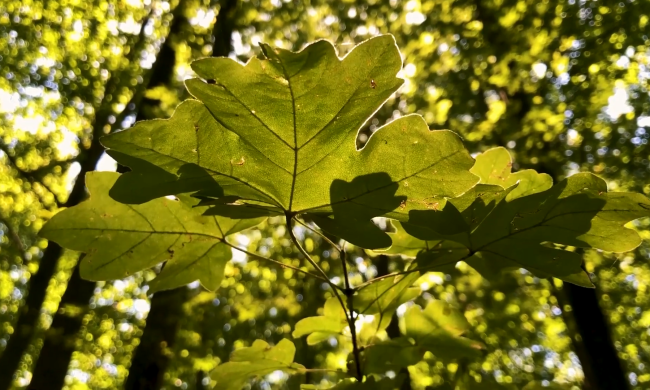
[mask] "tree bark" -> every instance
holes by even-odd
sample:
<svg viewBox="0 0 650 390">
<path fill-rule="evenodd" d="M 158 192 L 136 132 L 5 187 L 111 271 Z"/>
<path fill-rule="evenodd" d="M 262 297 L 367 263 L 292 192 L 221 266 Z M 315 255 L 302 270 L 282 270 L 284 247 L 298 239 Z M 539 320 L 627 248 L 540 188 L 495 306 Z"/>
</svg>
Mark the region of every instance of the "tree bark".
<svg viewBox="0 0 650 390">
<path fill-rule="evenodd" d="M 579 355 L 585 376 L 585 382 L 583 386 L 584 390 L 626 390 L 630 387 L 613 342 L 607 320 L 600 307 L 598 299 L 597 289 L 589 289 L 568 283 L 564 283 L 562 290 L 572 309 L 572 314 L 580 338 L 572 337 L 576 352 L 583 351 Z"/>
<path fill-rule="evenodd" d="M 164 385 L 163 377 L 172 357 L 170 349 L 174 344 L 179 324 L 183 314 L 182 306 L 189 298 L 188 288 L 183 287 L 168 291 L 155 292 L 151 300 L 151 310 L 147 318 L 145 327 L 138 347 L 134 355 L 125 386 L 125 390 L 158 390 Z M 215 23 L 213 35 L 214 39 L 213 56 L 228 56 L 232 49 L 232 35 L 236 22 L 234 15 L 237 5 L 237 0 L 223 0 Z M 168 85 L 172 80 L 173 73 L 165 70 L 174 69 L 176 54 L 174 49 L 167 42 L 161 50 L 160 62 L 156 63 L 150 86 L 159 85 Z M 175 24 L 182 19 L 175 16 L 175 22 L 171 29 L 174 33 L 181 29 Z M 143 117 L 139 114 L 138 119 L 153 119 Z"/>
<path fill-rule="evenodd" d="M 58 389 L 63 387 L 69 364 L 72 354 L 76 348 L 76 341 L 78 332 L 82 325 L 83 317 L 87 313 L 88 303 L 93 294 L 95 283 L 81 279 L 77 265 L 73 272 L 51 326 L 46 333 L 43 346 L 33 372 L 32 380 L 28 388 L 29 390 Z"/>
<path fill-rule="evenodd" d="M 146 321 L 146 326 L 134 355 L 125 386 L 125 390 L 156 390 L 161 388 L 163 384 L 163 376 L 172 356 L 171 349 L 175 342 L 178 325 L 182 316 L 182 306 L 188 298 L 189 294 L 188 288 L 183 287 L 172 290 L 157 292 L 151 300 L 151 308 Z"/>
<path fill-rule="evenodd" d="M 613 344 L 607 320 L 599 305 L 596 290 L 579 287 L 565 282 L 562 289 L 557 295 L 563 295 L 567 298 L 557 296 L 559 301 L 566 300 L 572 308 L 568 321 L 574 320 L 576 327 L 568 326 L 569 331 L 575 328 L 578 334 L 570 334 L 574 343 L 574 351 L 577 355 L 581 363 L 585 377 L 584 383 L 585 389 L 593 390 L 628 389 L 629 385 L 624 371 Z M 508 32 L 504 31 L 496 21 L 497 18 L 492 10 L 487 9 L 481 0 L 475 0 L 477 19 L 483 22 L 485 28 L 484 35 L 487 41 L 497 53 L 505 53 L 509 51 Z M 507 97 L 511 103 L 519 103 L 519 110 L 515 115 L 522 127 L 525 118 L 532 108 L 530 101 L 532 97 L 523 89 Z M 548 173 L 557 182 L 562 173 L 562 166 L 554 161 L 546 161 L 536 167 L 538 171 Z M 547 149 L 552 146 L 547 144 Z"/>
<path fill-rule="evenodd" d="M 0 357 L 0 390 L 7 390 L 11 388 L 20 361 L 31 342 L 45 297 L 49 281 L 54 275 L 62 250 L 58 244 L 50 241 L 39 264 L 39 268 L 29 282 L 28 294 L 15 327 L 16 331 L 10 339 L 4 352 Z M 81 317 L 78 324 L 60 309 L 54 316 L 51 329 L 45 336 L 43 349 L 47 354 L 44 359 L 38 358 L 29 389 L 54 389 L 62 387 L 72 351 L 68 351 L 69 343 L 55 341 L 56 334 L 67 335 L 77 333 L 81 325 Z M 67 201 L 60 206 L 67 208 L 78 204 L 86 198 L 85 174 L 94 170 L 104 150 L 98 139 L 104 134 L 104 126 L 112 113 L 111 104 L 103 101 L 97 112 L 93 125 L 93 138 L 90 148 L 82 152 L 77 160 L 81 164 L 81 168 Z M 68 305 L 87 307 L 96 284 L 80 279 L 77 263 L 74 269 L 65 292 L 60 303 L 60 308 L 64 308 Z M 144 28 L 128 54 L 133 60 L 144 44 Z M 105 96 L 115 92 L 120 83 L 119 78 L 111 76 L 105 91 Z M 28 173 L 22 172 L 25 179 L 32 181 L 38 180 Z M 38 385 L 43 379 L 47 385 Z M 61 366 L 65 366 L 62 370 L 56 371 Z M 60 355 L 55 352 L 60 351 Z"/>
<path fill-rule="evenodd" d="M 53 242 L 50 242 L 41 259 L 39 267 L 36 273 L 31 276 L 29 283 L 29 292 L 22 307 L 18 313 L 19 317 L 14 327 L 14 332 L 9 339 L 6 347 L 0 358 L 0 389 L 5 390 L 10 389 L 14 380 L 14 373 L 17 371 L 21 358 L 29 346 L 40 314 L 40 309 L 44 301 L 49 281 L 54 274 L 58 259 L 62 252 L 62 248 Z"/>
</svg>

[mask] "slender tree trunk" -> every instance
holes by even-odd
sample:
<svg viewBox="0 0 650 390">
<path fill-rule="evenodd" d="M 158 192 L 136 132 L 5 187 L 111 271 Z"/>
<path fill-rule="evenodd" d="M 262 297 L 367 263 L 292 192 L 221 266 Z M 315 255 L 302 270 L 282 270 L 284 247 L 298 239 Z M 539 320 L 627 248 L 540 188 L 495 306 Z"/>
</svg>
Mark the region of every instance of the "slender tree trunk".
<svg viewBox="0 0 650 390">
<path fill-rule="evenodd" d="M 579 355 L 585 376 L 585 382 L 583 388 L 587 390 L 625 390 L 630 388 L 625 372 L 622 366 L 613 342 L 607 320 L 600 307 L 598 299 L 597 289 L 589 289 L 564 282 L 562 290 L 572 308 L 572 314 L 580 338 L 572 337 L 574 345 L 577 345 L 576 351 L 583 351 L 582 357 Z"/>
<path fill-rule="evenodd" d="M 73 272 L 51 326 L 46 333 L 41 351 L 36 365 L 33 371 L 33 377 L 28 389 L 38 390 L 47 389 L 58 389 L 63 387 L 69 364 L 72 354 L 76 348 L 77 335 L 84 317 L 87 312 L 89 300 L 92 296 L 96 283 L 81 279 L 77 265 Z"/>
<path fill-rule="evenodd" d="M 174 344 L 179 324 L 183 314 L 182 306 L 189 298 L 188 288 L 182 287 L 172 290 L 155 293 L 151 300 L 151 310 L 147 318 L 145 327 L 138 347 L 134 355 L 125 386 L 125 390 L 157 390 L 163 386 L 163 376 L 172 357 L 171 348 Z M 214 39 L 213 56 L 228 56 L 232 49 L 232 34 L 235 27 L 236 20 L 233 14 L 236 10 L 238 0 L 225 0 L 221 4 L 217 19 L 215 23 L 213 35 Z M 168 69 L 174 69 L 176 54 L 172 47 L 167 42 L 161 50 L 161 58 L 156 64 L 150 86 L 171 84 L 173 73 Z M 182 19 L 176 16 L 172 31 L 176 32 L 181 29 L 175 24 Z M 137 119 L 152 119 L 139 114 Z M 197 387 L 199 378 L 197 374 Z"/>
<path fill-rule="evenodd" d="M 0 358 L 0 389 L 5 390 L 10 389 L 14 379 L 14 374 L 17 370 L 22 357 L 31 342 L 38 319 L 40 315 L 40 309 L 44 301 L 49 281 L 54 274 L 58 259 L 62 252 L 62 248 L 53 242 L 50 242 L 41 259 L 39 267 L 36 273 L 30 278 L 29 285 L 28 294 L 22 307 L 18 313 L 19 317 L 14 327 L 14 332 L 10 337 L 6 347 Z"/>
<path fill-rule="evenodd" d="M 44 301 L 48 285 L 55 272 L 62 250 L 60 246 L 53 242 L 49 242 L 40 263 L 39 268 L 30 281 L 28 295 L 19 318 L 16 323 L 14 335 L 9 339 L 6 349 L 0 358 L 0 390 L 10 389 L 13 380 L 13 376 L 24 353 L 32 340 L 42 305 Z M 63 207 L 72 207 L 85 198 L 85 174 L 94 169 L 103 150 L 97 139 L 94 139 L 90 149 L 84 153 L 85 157 L 81 164 L 81 170 L 70 195 Z M 74 273 L 69 283 L 79 283 L 74 280 Z M 62 298 L 61 305 L 65 303 Z M 47 343 L 47 336 L 44 343 Z M 65 376 L 65 369 L 62 375 Z"/>
<path fill-rule="evenodd" d="M 65 292 L 60 303 L 60 310 L 54 315 L 52 327 L 45 336 L 43 349 L 46 353 L 43 359 L 39 359 L 33 371 L 33 378 L 29 389 L 57 389 L 62 387 L 73 348 L 69 351 L 69 336 L 77 333 L 81 325 L 81 317 L 77 321 L 65 313 L 65 308 L 77 306 L 82 309 L 87 306 L 93 292 L 95 284 L 79 278 L 78 263 L 74 269 Z M 6 348 L 0 359 L 0 390 L 8 390 L 11 386 L 20 361 L 33 337 L 49 282 L 54 275 L 62 250 L 58 244 L 50 241 L 39 264 L 39 268 L 30 280 L 27 298 L 15 327 L 16 331 L 9 340 Z M 104 149 L 99 142 L 99 138 L 104 134 L 103 128 L 112 112 L 111 105 L 102 103 L 93 122 L 93 138 L 90 148 L 82 152 L 78 160 L 81 168 L 67 201 L 62 206 L 68 208 L 76 205 L 86 198 L 85 179 L 86 173 L 93 171 L 102 155 Z M 133 60 L 144 44 L 144 29 L 131 48 L 129 55 Z M 105 92 L 105 96 L 115 92 L 120 83 L 119 78 L 114 76 L 110 79 Z M 28 173 L 22 173 L 28 181 L 38 181 Z M 63 335 L 68 342 L 56 341 L 56 334 Z"/>
<path fill-rule="evenodd" d="M 579 346 L 574 343 L 576 353 L 582 365 L 585 378 L 585 389 L 593 390 L 628 389 L 626 376 L 613 344 L 608 324 L 605 316 L 600 308 L 595 290 L 564 283 L 563 292 L 572 310 L 571 315 L 575 321 L 575 330 L 580 334 L 571 335 L 573 340 L 581 339 Z M 507 52 L 509 45 L 507 37 L 508 32 L 504 31 L 497 22 L 493 11 L 486 9 L 482 0 L 476 0 L 475 4 L 478 19 L 482 21 L 485 28 L 484 34 L 487 41 L 497 53 Z M 523 89 L 507 97 L 510 102 L 519 103 L 519 110 L 516 117 L 522 127 L 525 118 L 532 108 L 528 95 Z M 561 162 L 555 161 L 546 161 L 543 166 L 536 167 L 538 171 L 550 174 L 556 183 L 562 172 Z M 547 149 L 554 146 L 547 144 Z"/>
<path fill-rule="evenodd" d="M 151 301 L 151 309 L 147 317 L 146 326 L 137 349 L 134 355 L 125 386 L 125 390 L 156 390 L 161 388 L 163 384 L 163 377 L 172 355 L 171 351 L 175 342 L 179 321 L 183 314 L 182 307 L 189 295 L 189 290 L 185 286 L 177 289 L 156 293 Z"/>
</svg>

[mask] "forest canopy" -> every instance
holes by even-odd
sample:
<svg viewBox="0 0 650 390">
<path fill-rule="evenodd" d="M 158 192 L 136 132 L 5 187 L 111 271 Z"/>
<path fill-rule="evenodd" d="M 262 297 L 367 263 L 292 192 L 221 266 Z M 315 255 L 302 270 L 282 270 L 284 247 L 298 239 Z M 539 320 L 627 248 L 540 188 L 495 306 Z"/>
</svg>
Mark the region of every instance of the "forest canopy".
<svg viewBox="0 0 650 390">
<path fill-rule="evenodd" d="M 649 9 L 644 2 L 547 1 L 269 2 L 152 1 L 8 3 L 0 6 L 0 319 L 0 389 L 26 388 L 225 389 L 432 389 L 643 388 L 648 381 L 647 241 L 650 206 L 647 170 Z"/>
</svg>

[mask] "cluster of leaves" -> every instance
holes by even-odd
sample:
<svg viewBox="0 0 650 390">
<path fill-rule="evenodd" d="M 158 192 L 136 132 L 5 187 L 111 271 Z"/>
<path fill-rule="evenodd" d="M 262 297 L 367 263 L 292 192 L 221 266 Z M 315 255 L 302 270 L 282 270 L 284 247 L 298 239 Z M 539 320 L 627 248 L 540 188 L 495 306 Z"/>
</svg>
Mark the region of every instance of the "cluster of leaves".
<svg viewBox="0 0 650 390">
<path fill-rule="evenodd" d="M 470 326 L 462 313 L 444 301 L 431 300 L 424 309 L 411 305 L 401 318 L 401 337 L 387 340 L 384 333 L 399 307 L 420 295 L 420 289 L 413 287 L 421 272 L 447 269 L 462 260 L 490 279 L 507 269 L 525 268 L 541 277 L 553 277 L 587 287 L 592 285 L 576 246 L 619 252 L 631 250 L 640 244 L 638 233 L 624 227 L 627 222 L 650 215 L 650 201 L 639 193 L 608 193 L 604 181 L 590 174 L 577 174 L 553 186 L 550 176 L 527 170 L 511 174 L 511 158 L 505 149 L 492 149 L 473 160 L 456 134 L 448 130 L 431 131 L 419 115 L 398 118 L 376 131 L 361 150 L 356 147 L 358 130 L 400 86 L 401 57 L 392 36 L 378 36 L 359 45 L 341 60 L 331 44 L 322 40 L 297 53 L 262 45 L 262 54 L 243 65 L 226 58 L 208 58 L 192 63 L 198 77 L 185 83 L 195 99 L 182 103 L 170 119 L 139 122 L 132 129 L 107 136 L 102 141 L 111 156 L 132 170 L 126 174 L 92 173 L 86 178 L 91 200 L 55 215 L 40 233 L 65 247 L 87 253 L 80 268 L 83 277 L 92 280 L 116 279 L 164 262 L 162 270 L 151 283 L 152 291 L 174 288 L 198 279 L 206 289 L 218 289 L 233 249 L 243 251 L 227 237 L 258 224 L 267 216 L 285 216 L 291 239 L 313 267 L 296 269 L 329 282 L 334 296 L 326 302 L 322 316 L 305 318 L 296 324 L 293 337 L 308 336 L 307 344 L 316 344 L 338 334 L 351 337 L 351 379 L 338 383 L 336 389 L 394 387 L 400 382 L 381 376 L 417 363 L 429 352 L 441 359 L 481 357 L 482 344 L 464 337 Z M 341 249 L 344 285 L 336 285 L 299 244 L 292 230 L 297 217 L 315 222 L 325 233 L 368 250 L 416 257 L 401 273 L 380 276 L 359 286 L 350 286 L 344 253 Z M 261 340 L 234 352 L 229 362 L 218 366 L 212 375 L 218 389 L 240 389 L 250 377 L 260 377 L 279 370 L 295 375 L 309 370 L 293 362 L 296 347 L 286 338 L 273 347 Z M 396 232 L 389 234 L 373 223 L 375 216 L 393 219 Z"/>
</svg>

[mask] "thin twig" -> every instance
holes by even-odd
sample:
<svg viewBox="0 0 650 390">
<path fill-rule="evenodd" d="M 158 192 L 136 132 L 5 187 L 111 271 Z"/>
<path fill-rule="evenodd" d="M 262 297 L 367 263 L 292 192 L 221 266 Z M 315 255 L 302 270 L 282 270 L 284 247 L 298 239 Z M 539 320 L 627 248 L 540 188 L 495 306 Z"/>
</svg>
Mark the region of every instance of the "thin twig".
<svg viewBox="0 0 650 390">
<path fill-rule="evenodd" d="M 311 231 L 315 233 L 321 237 L 332 246 L 340 252 L 341 252 L 341 248 L 330 239 L 321 232 L 309 226 L 304 222 L 296 218 L 296 222 L 297 222 L 305 227 Z"/>
<path fill-rule="evenodd" d="M 274 263 L 284 268 L 291 269 L 304 274 L 324 281 L 328 281 L 328 280 L 319 275 L 310 273 L 310 272 L 301 269 L 281 262 L 279 261 L 264 257 L 238 247 L 224 240 L 222 242 L 227 245 L 239 251 L 257 259 Z"/>
<path fill-rule="evenodd" d="M 339 301 L 342 307 L 346 307 L 342 299 L 339 294 L 339 290 L 343 292 L 345 290 L 333 283 L 328 277 L 324 270 L 317 264 L 300 244 L 295 235 L 293 231 L 293 226 L 292 222 L 293 218 L 290 214 L 287 214 L 285 220 L 286 218 L 287 229 L 289 233 L 291 239 L 294 244 L 312 266 L 322 275 L 333 290 L 335 295 Z"/>
<path fill-rule="evenodd" d="M 6 146 L 0 143 L 0 150 L 5 154 L 6 160 L 9 164 L 18 174 L 22 178 L 26 180 L 32 184 L 32 191 L 40 200 L 44 207 L 46 207 L 47 202 L 42 195 L 39 194 L 34 188 L 34 184 L 38 183 L 44 188 L 53 196 L 54 202 L 54 206 L 58 208 L 58 207 L 62 206 L 57 199 L 56 195 L 48 186 L 44 184 L 42 180 L 37 179 L 33 174 L 33 172 L 29 172 L 25 171 L 18 166 L 16 160 L 10 155 L 9 150 Z"/>
<path fill-rule="evenodd" d="M 441 264 L 437 264 L 427 267 L 419 267 L 398 272 L 395 272 L 374 278 L 363 283 L 354 288 L 358 291 L 366 287 L 375 282 L 391 277 L 410 274 L 410 273 L 423 271 L 434 268 L 450 264 L 456 262 L 465 260 L 473 255 L 473 253 L 471 253 L 464 257 L 457 260 L 451 261 L 449 263 Z"/>
<path fill-rule="evenodd" d="M 343 245 L 340 255 L 344 275 L 345 285 L 345 293 L 347 297 L 350 322 L 350 329 L 352 338 L 354 361 L 355 359 L 356 373 L 356 379 L 361 383 L 363 377 L 360 364 L 360 354 L 357 341 L 353 302 L 353 298 L 355 290 L 351 288 L 347 269 L 345 245 Z"/>
<path fill-rule="evenodd" d="M 304 369 L 303 372 L 312 372 L 316 373 L 321 372 L 334 372 L 339 374 L 348 375 L 348 373 L 339 369 Z"/>
<path fill-rule="evenodd" d="M 11 238 L 15 243 L 21 253 L 22 256 L 24 257 L 26 253 L 25 248 L 19 235 L 12 227 L 8 221 L 1 217 L 0 218 L 0 223 L 4 224 L 7 228 L 9 235 Z"/>
</svg>

